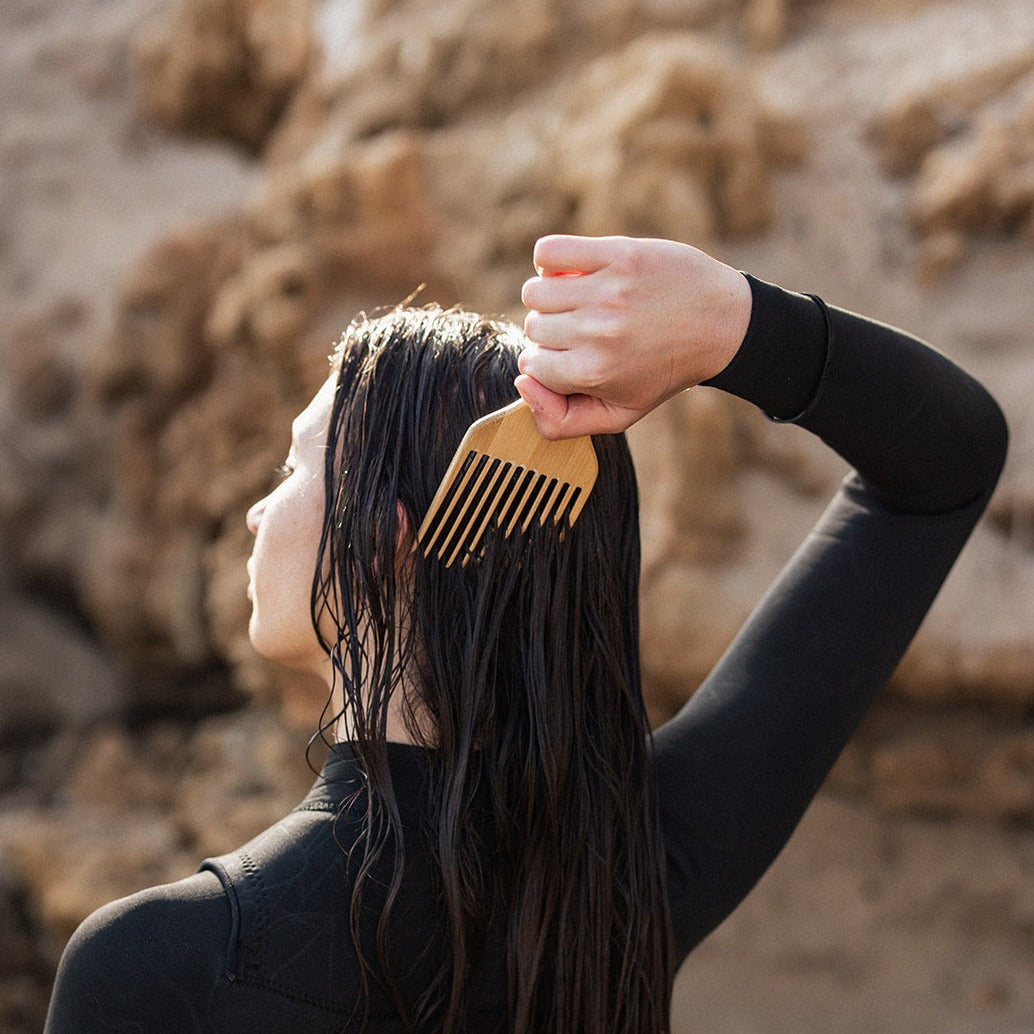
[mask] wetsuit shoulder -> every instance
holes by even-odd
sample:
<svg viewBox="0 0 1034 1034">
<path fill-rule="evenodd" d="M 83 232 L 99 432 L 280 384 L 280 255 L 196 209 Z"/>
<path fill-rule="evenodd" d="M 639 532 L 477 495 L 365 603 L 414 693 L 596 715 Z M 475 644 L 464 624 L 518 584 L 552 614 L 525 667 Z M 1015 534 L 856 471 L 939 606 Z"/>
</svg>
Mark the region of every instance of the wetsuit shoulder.
<svg viewBox="0 0 1034 1034">
<path fill-rule="evenodd" d="M 191 1033 L 209 1030 L 205 1020 L 205 1002 L 195 992 L 215 984 L 225 965 L 225 951 L 230 938 L 231 914 L 222 885 L 214 873 L 202 872 L 176 883 L 155 887 L 110 903 L 89 916 L 74 933 L 62 956 L 44 1034 L 97 1034 L 114 1030 Z"/>
</svg>

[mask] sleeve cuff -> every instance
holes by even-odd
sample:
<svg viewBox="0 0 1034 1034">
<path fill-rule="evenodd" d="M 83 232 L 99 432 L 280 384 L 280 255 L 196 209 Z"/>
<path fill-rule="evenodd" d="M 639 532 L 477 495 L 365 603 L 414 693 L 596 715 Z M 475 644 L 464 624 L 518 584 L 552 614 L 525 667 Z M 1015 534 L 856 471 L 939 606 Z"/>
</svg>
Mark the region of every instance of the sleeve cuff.
<svg viewBox="0 0 1034 1034">
<path fill-rule="evenodd" d="M 703 383 L 743 398 L 758 406 L 775 422 L 795 422 L 806 414 L 817 394 L 829 364 L 832 326 L 824 303 L 817 297 L 788 291 L 745 273 L 752 295 L 752 309 L 748 328 L 741 346 L 727 367 L 715 377 Z"/>
</svg>

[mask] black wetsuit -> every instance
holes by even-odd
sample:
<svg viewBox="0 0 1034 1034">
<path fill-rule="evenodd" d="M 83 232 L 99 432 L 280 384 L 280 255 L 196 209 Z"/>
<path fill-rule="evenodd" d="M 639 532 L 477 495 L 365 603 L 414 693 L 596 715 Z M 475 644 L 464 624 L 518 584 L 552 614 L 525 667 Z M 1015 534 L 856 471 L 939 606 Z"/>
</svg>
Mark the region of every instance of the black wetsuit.
<svg viewBox="0 0 1034 1034">
<path fill-rule="evenodd" d="M 981 386 L 938 353 L 895 330 L 751 279 L 754 308 L 744 345 L 713 385 L 751 400 L 776 419 L 790 419 L 820 436 L 856 468 L 711 674 L 679 715 L 656 732 L 652 762 L 666 851 L 669 904 L 679 961 L 742 900 L 783 846 L 869 704 L 904 652 L 987 501 L 1003 462 L 1007 433 L 999 408 Z M 205 864 L 201 873 L 170 886 L 148 890 L 103 908 L 85 922 L 65 949 L 53 997 L 46 1034 L 329 1032 L 353 1029 L 358 986 L 355 954 L 347 928 L 350 872 L 331 830 L 338 801 L 356 785 L 349 757 L 336 755 L 303 805 L 237 853 Z M 416 834 L 407 838 L 407 881 L 392 920 L 394 953 L 404 995 L 415 994 L 438 961 L 430 866 Z M 502 940 L 495 933 L 470 981 L 471 1030 L 506 1029 L 506 984 Z M 426 762 L 419 748 L 393 744 L 388 755 L 405 830 L 419 829 Z M 369 1030 L 374 1034 L 401 1029 L 383 988 L 371 988 Z M 358 825 L 346 814 L 338 825 L 338 839 L 347 841 Z"/>
</svg>

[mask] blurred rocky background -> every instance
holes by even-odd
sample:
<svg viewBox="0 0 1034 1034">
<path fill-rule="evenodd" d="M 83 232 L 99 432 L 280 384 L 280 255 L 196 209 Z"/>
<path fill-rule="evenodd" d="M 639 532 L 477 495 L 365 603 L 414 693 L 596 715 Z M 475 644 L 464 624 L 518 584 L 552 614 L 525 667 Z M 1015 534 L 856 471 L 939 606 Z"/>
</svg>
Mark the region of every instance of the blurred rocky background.
<svg viewBox="0 0 1034 1034">
<path fill-rule="evenodd" d="M 318 689 L 265 667 L 246 642 L 245 511 L 286 451 L 289 421 L 322 379 L 333 340 L 358 310 L 394 304 L 425 283 L 421 297 L 515 315 L 534 239 L 549 231 L 669 236 L 693 242 L 758 275 L 918 331 L 981 376 L 1001 398 L 1013 428 L 1013 448 L 999 493 L 909 655 L 784 854 L 744 906 L 688 962 L 677 985 L 676 1032 L 1034 1032 L 1034 4 L 1012 0 L 3 0 L 0 24 L 0 1032 L 39 1031 L 59 950 L 79 920 L 108 899 L 192 872 L 202 857 L 230 849 L 289 809 L 311 781 L 304 749 L 322 702 Z M 688 696 L 822 508 L 844 468 L 797 429 L 772 426 L 748 407 L 702 388 L 672 401 L 632 434 L 642 479 L 644 666 L 651 709 L 661 721 Z"/>
</svg>

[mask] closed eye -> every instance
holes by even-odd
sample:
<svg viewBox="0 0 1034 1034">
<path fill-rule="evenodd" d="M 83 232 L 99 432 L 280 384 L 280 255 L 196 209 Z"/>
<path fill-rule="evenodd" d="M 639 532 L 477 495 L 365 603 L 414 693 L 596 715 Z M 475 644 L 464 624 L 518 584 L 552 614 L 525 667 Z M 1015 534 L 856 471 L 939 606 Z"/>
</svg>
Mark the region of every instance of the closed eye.
<svg viewBox="0 0 1034 1034">
<path fill-rule="evenodd" d="M 282 480 L 290 476 L 294 472 L 294 468 L 290 463 L 277 464 L 273 469 L 273 474 L 277 479 Z"/>
</svg>

